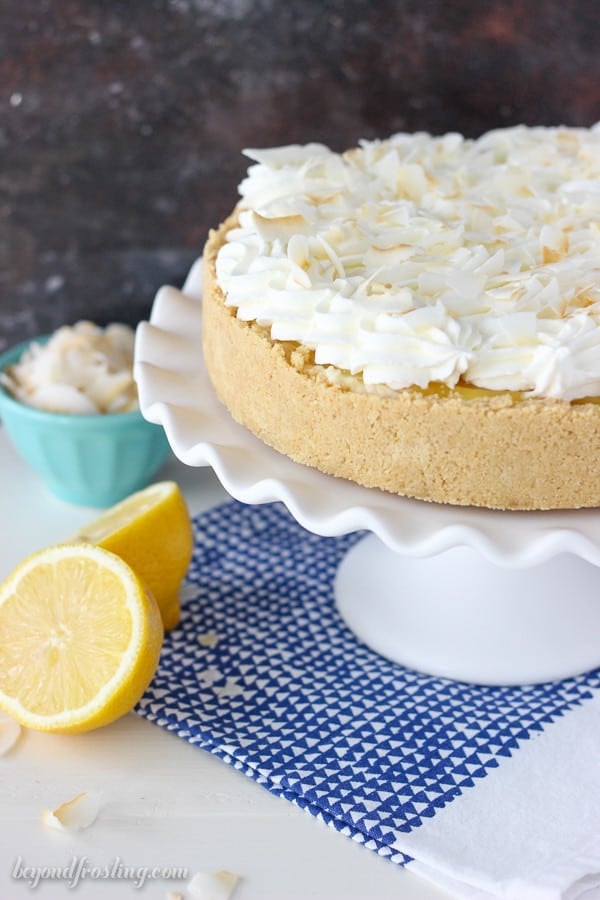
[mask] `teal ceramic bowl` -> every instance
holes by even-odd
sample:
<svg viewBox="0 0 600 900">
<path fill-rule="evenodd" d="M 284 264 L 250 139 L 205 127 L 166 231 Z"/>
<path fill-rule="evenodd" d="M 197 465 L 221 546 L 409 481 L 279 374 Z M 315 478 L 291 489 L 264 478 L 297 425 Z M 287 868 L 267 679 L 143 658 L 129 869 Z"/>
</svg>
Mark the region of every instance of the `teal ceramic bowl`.
<svg viewBox="0 0 600 900">
<path fill-rule="evenodd" d="M 112 414 L 72 415 L 53 413 L 30 407 L 14 399 L 5 387 L 0 383 L 0 419 L 10 439 L 23 458 L 41 477 L 51 492 L 59 498 L 75 504 L 97 507 L 107 507 L 147 485 L 170 453 L 168 441 L 161 426 L 147 422 L 139 411 Z M 0 371 L 17 362 L 32 341 L 27 341 L 0 355 Z M 48 337 L 36 339 L 39 344 Z"/>
</svg>

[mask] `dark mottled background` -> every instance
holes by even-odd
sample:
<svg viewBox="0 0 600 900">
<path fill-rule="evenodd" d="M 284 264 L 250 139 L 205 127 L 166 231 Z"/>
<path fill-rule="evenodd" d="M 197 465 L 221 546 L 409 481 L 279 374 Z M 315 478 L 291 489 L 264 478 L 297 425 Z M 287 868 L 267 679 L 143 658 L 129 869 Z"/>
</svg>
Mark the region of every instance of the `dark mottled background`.
<svg viewBox="0 0 600 900">
<path fill-rule="evenodd" d="M 237 184 L 246 167 L 240 148 L 320 139 L 339 150 L 363 137 L 385 136 L 397 130 L 460 130 L 473 137 L 489 127 L 513 123 L 590 125 L 600 117 L 600 13 L 597 0 L 401 0 L 193 0 L 110 2 L 86 0 L 0 0 L 0 348 L 84 316 L 103 324 L 114 319 L 133 323 L 147 316 L 156 287 L 166 282 L 180 284 L 189 265 L 200 251 L 209 227 L 218 223 L 234 204 Z"/>
</svg>

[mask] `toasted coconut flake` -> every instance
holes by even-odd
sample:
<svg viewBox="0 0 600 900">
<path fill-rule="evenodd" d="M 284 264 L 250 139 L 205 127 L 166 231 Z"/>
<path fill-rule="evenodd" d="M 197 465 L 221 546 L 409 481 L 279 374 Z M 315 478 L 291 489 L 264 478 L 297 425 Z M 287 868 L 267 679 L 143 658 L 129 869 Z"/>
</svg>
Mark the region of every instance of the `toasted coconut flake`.
<svg viewBox="0 0 600 900">
<path fill-rule="evenodd" d="M 196 872 L 187 887 L 190 897 L 194 900 L 228 900 L 232 895 L 239 880 L 239 876 L 233 873 L 222 870 L 214 873 Z"/>
<path fill-rule="evenodd" d="M 212 648 L 216 645 L 219 639 L 219 634 L 212 632 L 200 634 L 198 636 L 198 641 L 202 646 Z"/>
<path fill-rule="evenodd" d="M 243 693 L 243 687 L 239 684 L 235 678 L 229 677 L 226 681 L 225 685 L 214 689 L 219 697 L 234 697 L 242 693 Z"/>
<path fill-rule="evenodd" d="M 96 791 L 88 791 L 80 794 L 71 800 L 64 803 L 53 810 L 46 809 L 42 810 L 42 820 L 44 825 L 63 831 L 78 831 L 87 828 L 95 821 L 101 806 L 101 794 Z"/>
<path fill-rule="evenodd" d="M 0 381 L 21 403 L 51 412 L 79 415 L 131 411 L 138 408 L 137 390 L 133 377 L 134 330 L 128 325 L 112 324 L 103 329 L 88 321 L 81 321 L 72 326 L 63 326 L 54 333 L 46 344 L 32 343 L 18 362 L 0 373 Z"/>
<path fill-rule="evenodd" d="M 184 900 L 183 894 L 179 892 L 168 892 L 166 895 L 166 900 Z"/>
<path fill-rule="evenodd" d="M 219 669 L 213 666 L 211 666 L 205 670 L 198 673 L 198 677 L 204 685 L 210 685 L 216 682 L 221 680 L 223 676 Z"/>
<path fill-rule="evenodd" d="M 180 600 L 182 601 L 192 599 L 196 596 L 197 592 L 197 587 L 193 584 L 188 582 L 184 582 L 181 586 L 180 591 Z"/>
<path fill-rule="evenodd" d="M 566 250 L 557 250 L 543 245 L 542 250 L 542 257 L 544 264 L 553 263 L 557 262 L 564 258 L 566 254 Z"/>
<path fill-rule="evenodd" d="M 21 726 L 15 721 L 5 714 L 0 712 L 0 756 L 4 755 L 10 751 L 17 741 L 21 733 Z"/>
<path fill-rule="evenodd" d="M 257 212 L 253 212 L 253 219 L 257 231 L 262 238 L 266 240 L 271 241 L 278 239 L 288 239 L 296 234 L 305 234 L 308 230 L 308 224 L 305 218 L 301 214 L 275 217 L 272 218 L 263 216 Z"/>
<path fill-rule="evenodd" d="M 540 240 L 542 251 L 542 259 L 544 264 L 558 262 L 566 256 L 569 250 L 569 238 L 567 233 L 563 230 L 551 225 L 544 225 L 541 230 L 540 235 Z"/>
</svg>

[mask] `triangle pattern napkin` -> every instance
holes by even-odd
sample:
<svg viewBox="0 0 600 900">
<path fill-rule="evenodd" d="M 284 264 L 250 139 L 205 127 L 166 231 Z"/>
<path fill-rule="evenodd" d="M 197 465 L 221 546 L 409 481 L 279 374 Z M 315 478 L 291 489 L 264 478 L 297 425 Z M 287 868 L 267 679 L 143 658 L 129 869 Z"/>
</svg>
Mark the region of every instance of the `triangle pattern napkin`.
<svg viewBox="0 0 600 900">
<path fill-rule="evenodd" d="M 588 889 L 600 867 L 600 842 L 594 847 L 594 835 L 600 834 L 600 777 L 596 760 L 600 746 L 600 671 L 556 683 L 519 687 L 479 687 L 420 674 L 382 658 L 357 641 L 339 617 L 333 602 L 333 581 L 339 562 L 362 533 L 326 539 L 303 530 L 280 503 L 250 506 L 232 500 L 195 518 L 195 551 L 188 575 L 180 626 L 166 636 L 159 668 L 136 712 L 215 755 L 373 851 L 412 868 L 462 897 L 552 898 L 577 896 L 576 882 Z M 547 840 L 547 815 L 560 824 Z M 583 756 L 572 770 L 574 745 Z M 539 784 L 538 771 L 544 771 L 545 783 Z M 513 783 L 520 796 L 509 794 Z"/>
</svg>

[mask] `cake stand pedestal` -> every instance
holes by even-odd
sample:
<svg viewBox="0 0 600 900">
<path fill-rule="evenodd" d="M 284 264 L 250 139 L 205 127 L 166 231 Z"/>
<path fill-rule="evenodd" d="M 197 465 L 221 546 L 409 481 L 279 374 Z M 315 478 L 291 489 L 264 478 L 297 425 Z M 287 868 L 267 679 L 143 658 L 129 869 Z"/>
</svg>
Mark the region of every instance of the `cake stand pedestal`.
<svg viewBox="0 0 600 900">
<path fill-rule="evenodd" d="M 430 674 L 477 683 L 502 685 L 540 682 L 568 677 L 600 665 L 600 512 L 595 510 L 544 512 L 504 512 L 430 504 L 365 488 L 297 464 L 263 444 L 234 420 L 216 398 L 208 379 L 201 352 L 201 263 L 195 263 L 181 292 L 167 286 L 157 293 L 149 322 L 141 323 L 137 330 L 134 371 L 144 417 L 163 426 L 176 457 L 190 466 L 212 466 L 224 487 L 235 498 L 246 503 L 283 502 L 302 527 L 328 537 L 363 530 L 370 533 L 351 549 L 340 565 L 334 587 L 338 611 L 358 638 L 378 652 L 402 664 Z"/>
<path fill-rule="evenodd" d="M 546 681 L 578 674 L 600 665 L 600 569 L 576 556 L 561 554 L 541 564 L 521 569 L 500 567 L 484 558 L 480 552 L 469 547 L 457 547 L 426 559 L 409 558 L 388 549 L 378 538 L 371 534 L 350 550 L 340 565 L 335 583 L 336 604 L 343 619 L 361 640 L 380 654 L 417 670 L 464 681 L 489 684 L 516 684 Z"/>
</svg>

